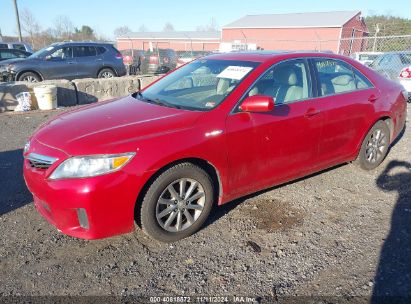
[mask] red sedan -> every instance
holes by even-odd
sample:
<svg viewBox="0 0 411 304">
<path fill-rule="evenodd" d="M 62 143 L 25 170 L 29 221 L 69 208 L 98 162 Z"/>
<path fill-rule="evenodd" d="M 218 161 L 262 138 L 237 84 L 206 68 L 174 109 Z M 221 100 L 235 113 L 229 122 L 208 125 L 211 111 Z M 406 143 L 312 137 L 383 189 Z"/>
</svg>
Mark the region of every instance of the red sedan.
<svg viewBox="0 0 411 304">
<path fill-rule="evenodd" d="M 192 234 L 200 228 L 208 216 L 213 204 L 223 204 L 236 198 L 346 162 L 356 161 L 362 169 L 375 169 L 384 160 L 390 145 L 405 126 L 407 93 L 399 85 L 390 81 L 350 58 L 330 54 L 312 53 L 263 53 L 218 54 L 199 59 L 176 70 L 141 91 L 126 97 L 96 104 L 62 114 L 45 124 L 30 139 L 24 149 L 24 176 L 38 210 L 47 220 L 65 234 L 86 239 L 102 238 L 133 231 L 135 221 L 140 222 L 143 230 L 153 238 L 167 242 L 179 240 Z"/>
</svg>

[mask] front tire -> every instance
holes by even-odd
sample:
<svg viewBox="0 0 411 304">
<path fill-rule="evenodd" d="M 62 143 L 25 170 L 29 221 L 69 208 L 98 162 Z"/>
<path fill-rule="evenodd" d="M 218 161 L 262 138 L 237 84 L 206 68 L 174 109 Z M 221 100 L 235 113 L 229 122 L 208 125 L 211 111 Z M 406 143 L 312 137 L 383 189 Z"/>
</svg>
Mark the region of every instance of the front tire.
<svg viewBox="0 0 411 304">
<path fill-rule="evenodd" d="M 141 225 L 144 232 L 154 239 L 164 242 L 173 242 L 189 236 L 197 231 L 205 222 L 212 208 L 214 197 L 213 183 L 209 175 L 202 169 L 191 163 L 181 163 L 170 168 L 157 177 L 148 189 L 143 199 L 141 209 Z"/>
<path fill-rule="evenodd" d="M 388 152 L 390 141 L 390 131 L 388 125 L 383 121 L 378 121 L 369 131 L 364 139 L 358 156 L 356 162 L 362 169 L 367 170 L 372 170 L 378 167 L 382 162 L 385 158 Z"/>
<path fill-rule="evenodd" d="M 111 78 L 116 77 L 116 76 L 115 72 L 111 69 L 109 68 L 105 68 L 101 70 L 100 70 L 98 74 L 98 78 Z"/>
</svg>

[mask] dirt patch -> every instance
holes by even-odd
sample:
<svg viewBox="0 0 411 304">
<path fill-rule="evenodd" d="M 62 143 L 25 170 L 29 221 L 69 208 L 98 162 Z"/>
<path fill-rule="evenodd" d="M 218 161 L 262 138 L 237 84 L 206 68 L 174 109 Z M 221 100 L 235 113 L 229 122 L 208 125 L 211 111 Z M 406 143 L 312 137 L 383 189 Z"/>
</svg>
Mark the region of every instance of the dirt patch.
<svg viewBox="0 0 411 304">
<path fill-rule="evenodd" d="M 301 211 L 291 206 L 290 203 L 272 199 L 266 199 L 262 200 L 259 200 L 250 204 L 245 204 L 241 211 L 242 215 L 255 221 L 258 229 L 262 229 L 271 232 L 278 230 L 285 230 L 302 224 L 304 215 Z"/>
</svg>

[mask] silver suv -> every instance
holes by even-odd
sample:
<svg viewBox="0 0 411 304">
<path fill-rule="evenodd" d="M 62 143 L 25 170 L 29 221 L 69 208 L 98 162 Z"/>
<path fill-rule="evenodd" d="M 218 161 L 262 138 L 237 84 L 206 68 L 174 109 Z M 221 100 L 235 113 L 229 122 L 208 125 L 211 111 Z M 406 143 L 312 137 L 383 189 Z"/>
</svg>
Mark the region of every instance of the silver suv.
<svg viewBox="0 0 411 304">
<path fill-rule="evenodd" d="M 127 73 L 120 53 L 113 45 L 106 43 L 80 42 L 64 42 L 53 44 L 36 52 L 27 58 L 23 59 L 14 59 L 2 61 L 0 65 L 0 74 L 7 75 L 8 80 L 36 82 L 51 79 L 70 79 L 87 78 L 108 78 L 118 76 L 123 76 Z"/>
<path fill-rule="evenodd" d="M 26 43 L 22 42 L 0 42 L 0 48 L 5 49 L 16 49 L 32 53 L 33 51 L 30 45 Z"/>
</svg>

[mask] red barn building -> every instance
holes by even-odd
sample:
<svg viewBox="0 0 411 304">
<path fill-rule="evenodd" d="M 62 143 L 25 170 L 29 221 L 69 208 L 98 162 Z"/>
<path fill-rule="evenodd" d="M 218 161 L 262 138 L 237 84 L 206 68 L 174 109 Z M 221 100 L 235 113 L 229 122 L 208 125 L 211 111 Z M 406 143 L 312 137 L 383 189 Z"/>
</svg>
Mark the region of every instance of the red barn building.
<svg viewBox="0 0 411 304">
<path fill-rule="evenodd" d="M 268 50 L 316 50 L 323 51 L 328 50 L 333 52 L 347 55 L 353 52 L 365 50 L 365 39 L 360 38 L 368 35 L 368 31 L 361 15 L 361 11 L 335 11 L 333 12 L 299 13 L 281 14 L 248 15 L 228 24 L 222 28 L 222 42 L 228 43 L 232 42 L 238 45 L 239 42 L 249 45 L 256 45 L 257 48 Z"/>
</svg>

